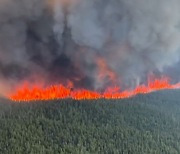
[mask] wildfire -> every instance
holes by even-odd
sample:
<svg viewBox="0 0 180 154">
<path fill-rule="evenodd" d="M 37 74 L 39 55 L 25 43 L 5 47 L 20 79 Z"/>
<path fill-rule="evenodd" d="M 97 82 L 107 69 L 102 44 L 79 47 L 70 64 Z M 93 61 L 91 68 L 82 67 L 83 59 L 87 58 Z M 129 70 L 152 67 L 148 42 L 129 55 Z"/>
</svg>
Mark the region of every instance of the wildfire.
<svg viewBox="0 0 180 154">
<path fill-rule="evenodd" d="M 44 100 L 61 99 L 65 99 L 69 98 L 77 100 L 88 99 L 102 99 L 100 98 L 107 99 L 119 99 L 126 98 L 134 96 L 138 94 L 143 94 L 148 93 L 159 90 L 168 89 L 173 89 L 180 88 L 180 83 L 174 84 L 170 84 L 168 78 L 163 78 L 159 79 L 156 79 L 152 81 L 149 81 L 147 85 L 141 85 L 132 90 L 130 90 L 120 91 L 120 87 L 107 88 L 104 93 L 100 93 L 98 92 L 85 89 L 77 89 L 73 90 L 73 84 L 71 84 L 67 86 L 61 85 L 63 84 L 57 85 L 55 85 L 44 88 L 40 86 L 33 86 L 32 88 L 28 88 L 28 85 L 24 85 L 17 89 L 15 92 L 8 96 L 10 100 L 17 101 L 25 101 Z"/>
<path fill-rule="evenodd" d="M 98 73 L 98 79 L 102 81 L 103 80 L 104 80 L 107 76 L 111 82 L 115 82 L 117 80 L 117 76 L 115 72 L 109 67 L 106 61 L 106 60 L 101 57 L 97 57 L 96 62 L 99 70 Z"/>
</svg>

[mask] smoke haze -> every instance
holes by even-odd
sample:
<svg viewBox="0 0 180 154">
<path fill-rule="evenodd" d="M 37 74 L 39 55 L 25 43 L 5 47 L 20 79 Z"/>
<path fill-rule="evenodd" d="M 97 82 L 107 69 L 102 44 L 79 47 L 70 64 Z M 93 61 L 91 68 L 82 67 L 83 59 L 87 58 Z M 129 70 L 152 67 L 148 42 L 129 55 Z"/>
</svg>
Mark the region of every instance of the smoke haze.
<svg viewBox="0 0 180 154">
<path fill-rule="evenodd" d="M 0 92 L 2 93 L 10 89 L 19 83 L 25 81 L 29 81 L 30 83 L 43 82 L 47 84 L 62 83 L 66 83 L 68 80 L 73 82 L 76 87 L 81 87 L 93 89 L 102 89 L 109 85 L 117 84 L 129 88 L 145 82 L 149 74 L 166 75 L 170 76 L 175 81 L 180 79 L 178 70 L 180 54 L 180 0 L 174 0 L 98 0 L 30 0 L 0 0 L 0 83 L 1 87 Z"/>
</svg>

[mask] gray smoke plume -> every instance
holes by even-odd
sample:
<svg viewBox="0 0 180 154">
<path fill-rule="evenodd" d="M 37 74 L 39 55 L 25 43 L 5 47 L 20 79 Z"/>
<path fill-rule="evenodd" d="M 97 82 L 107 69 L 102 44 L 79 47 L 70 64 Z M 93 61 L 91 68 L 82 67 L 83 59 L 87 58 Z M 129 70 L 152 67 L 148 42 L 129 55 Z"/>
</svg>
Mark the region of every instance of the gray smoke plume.
<svg viewBox="0 0 180 154">
<path fill-rule="evenodd" d="M 180 56 L 180 0 L 174 0 L 102 0 L 30 0 L 0 0 L 0 86 L 1 84 L 0 92 L 2 93 L 6 88 L 9 89 L 23 81 L 27 80 L 31 83 L 36 82 L 43 81 L 47 84 L 60 83 L 64 83 L 68 80 L 73 81 L 76 87 L 80 87 L 98 89 L 102 89 L 111 84 L 118 84 L 124 87 L 132 87 L 144 82 L 149 73 L 153 73 L 162 75 L 166 74 L 178 80 L 179 71 L 176 72 Z"/>
</svg>

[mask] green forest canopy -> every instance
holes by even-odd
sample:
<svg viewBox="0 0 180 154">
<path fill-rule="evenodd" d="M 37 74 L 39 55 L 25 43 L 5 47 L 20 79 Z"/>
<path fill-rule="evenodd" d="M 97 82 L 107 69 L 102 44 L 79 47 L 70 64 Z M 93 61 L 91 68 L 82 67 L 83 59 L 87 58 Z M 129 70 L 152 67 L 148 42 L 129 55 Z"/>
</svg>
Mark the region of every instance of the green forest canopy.
<svg viewBox="0 0 180 154">
<path fill-rule="evenodd" d="M 2 99 L 0 105 L 0 153 L 5 154 L 15 154 L 13 153 L 22 154 L 46 154 L 71 153 L 84 154 L 93 153 L 91 154 L 100 153 L 115 154 L 121 153 L 144 154 L 149 153 L 176 154 L 180 154 L 180 90 L 168 90 L 145 95 L 140 95 L 132 98 L 120 100 L 84 100 L 80 101 L 70 100 L 63 100 L 45 101 L 22 103 L 14 103 Z"/>
</svg>

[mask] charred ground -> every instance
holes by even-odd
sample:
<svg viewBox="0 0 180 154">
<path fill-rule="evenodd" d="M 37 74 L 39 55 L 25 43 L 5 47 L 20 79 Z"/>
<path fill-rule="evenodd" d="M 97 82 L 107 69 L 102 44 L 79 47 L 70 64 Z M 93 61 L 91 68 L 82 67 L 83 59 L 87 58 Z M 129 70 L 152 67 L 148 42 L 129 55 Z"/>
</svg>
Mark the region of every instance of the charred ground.
<svg viewBox="0 0 180 154">
<path fill-rule="evenodd" d="M 133 98 L 121 100 L 95 100 L 91 101 L 60 100 L 42 102 L 16 103 L 9 102 L 6 100 L 1 100 L 0 106 L 0 153 L 65 153 L 131 153 L 135 154 L 148 153 L 180 153 L 180 101 L 180 90 L 168 90 L 166 91 L 161 91 L 145 95 L 140 95 Z"/>
</svg>

